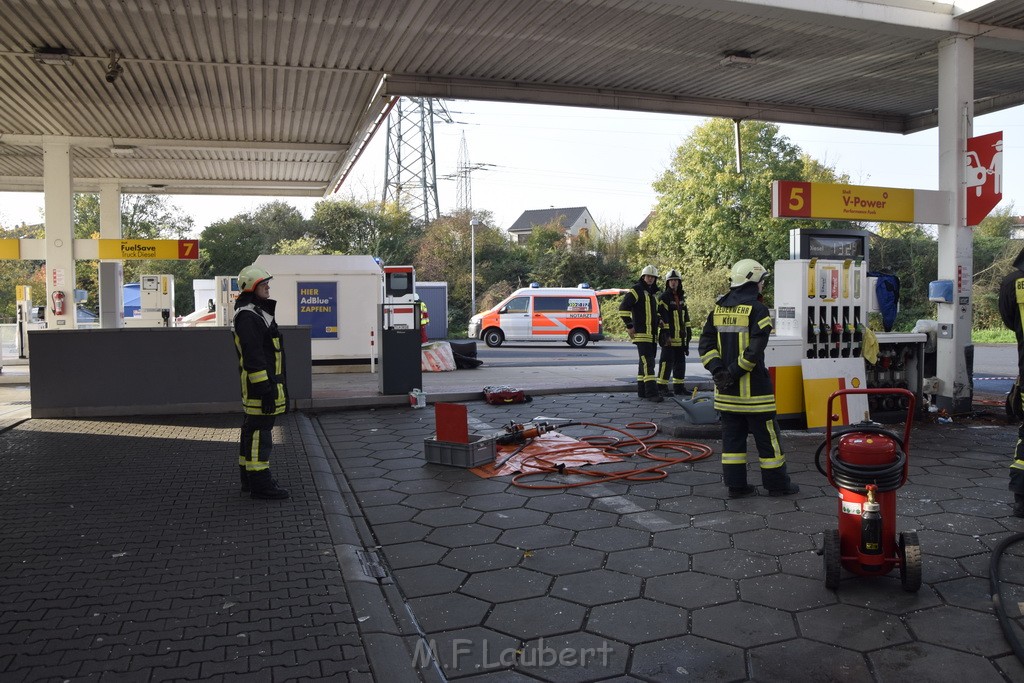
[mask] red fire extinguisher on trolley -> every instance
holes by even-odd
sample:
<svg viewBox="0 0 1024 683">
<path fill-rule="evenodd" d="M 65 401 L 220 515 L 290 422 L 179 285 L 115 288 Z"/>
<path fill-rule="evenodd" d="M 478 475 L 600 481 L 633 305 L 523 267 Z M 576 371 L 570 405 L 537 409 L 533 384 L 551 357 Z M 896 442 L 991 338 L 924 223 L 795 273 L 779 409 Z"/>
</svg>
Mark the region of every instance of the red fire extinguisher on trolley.
<svg viewBox="0 0 1024 683">
<path fill-rule="evenodd" d="M 847 389 L 834 392 L 828 399 L 826 438 L 816 452 L 815 461 L 818 469 L 839 492 L 838 529 L 827 529 L 824 534 L 823 554 L 826 588 L 838 589 L 842 567 L 859 576 L 882 576 L 899 566 L 902 587 L 909 592 L 916 592 L 921 586 L 921 551 L 916 531 L 896 533 L 896 491 L 906 483 L 909 467 L 909 443 L 916 398 L 908 389 Z M 874 423 L 862 423 L 848 426 L 833 434 L 832 423 L 838 417 L 832 414 L 833 400 L 845 394 L 896 394 L 906 401 L 907 410 L 905 430 L 902 439 Z M 820 461 L 824 449 L 828 455 L 824 469 Z"/>
<path fill-rule="evenodd" d="M 51 303 L 52 301 L 51 311 L 54 315 L 59 316 L 64 315 L 65 295 L 63 291 L 54 291 L 51 295 Z"/>
</svg>

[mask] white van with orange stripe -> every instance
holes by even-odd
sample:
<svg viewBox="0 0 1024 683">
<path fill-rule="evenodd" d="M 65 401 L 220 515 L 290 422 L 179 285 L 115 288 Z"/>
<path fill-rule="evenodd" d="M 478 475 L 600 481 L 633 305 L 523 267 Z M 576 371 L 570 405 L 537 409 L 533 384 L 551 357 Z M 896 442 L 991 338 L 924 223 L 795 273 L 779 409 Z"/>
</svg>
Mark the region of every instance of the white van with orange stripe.
<svg viewBox="0 0 1024 683">
<path fill-rule="evenodd" d="M 482 339 L 489 347 L 498 347 L 505 341 L 563 341 L 575 348 L 580 348 L 604 338 L 602 320 L 596 291 L 589 288 L 545 288 L 535 287 L 516 290 L 513 294 L 490 310 L 474 315 L 469 323 L 468 334 L 469 339 Z"/>
</svg>

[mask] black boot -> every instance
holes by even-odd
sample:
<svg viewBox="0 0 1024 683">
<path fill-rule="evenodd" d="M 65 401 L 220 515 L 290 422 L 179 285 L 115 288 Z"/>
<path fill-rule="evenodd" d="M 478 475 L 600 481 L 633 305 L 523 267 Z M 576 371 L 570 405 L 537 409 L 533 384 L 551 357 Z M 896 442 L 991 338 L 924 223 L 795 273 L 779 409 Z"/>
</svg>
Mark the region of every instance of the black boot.
<svg viewBox="0 0 1024 683">
<path fill-rule="evenodd" d="M 1013 516 L 1018 517 L 1024 518 L 1024 494 L 1016 493 L 1014 495 L 1013 513 L 1012 511 Z"/>
<path fill-rule="evenodd" d="M 673 395 L 671 387 L 667 384 L 660 384 L 659 382 L 658 387 L 661 397 L 670 397 Z"/>
<path fill-rule="evenodd" d="M 683 395 L 687 393 L 687 391 L 684 383 L 679 383 L 674 385 L 674 394 L 678 396 L 679 395 Z"/>
<path fill-rule="evenodd" d="M 646 394 L 645 387 L 645 382 L 638 380 L 637 385 L 637 394 L 640 399 L 645 398 Z"/>
<path fill-rule="evenodd" d="M 239 470 L 241 485 L 241 492 L 245 493 L 250 491 L 250 487 L 248 474 L 246 469 L 244 465 L 239 465 Z"/>
<path fill-rule="evenodd" d="M 788 474 L 787 465 L 783 464 L 780 468 L 762 469 L 762 483 L 767 490 L 770 496 L 783 496 L 795 494 L 799 492 L 799 486 L 791 481 Z"/>
<path fill-rule="evenodd" d="M 253 472 L 248 473 L 249 483 L 251 488 L 250 497 L 254 499 L 263 499 L 276 500 L 287 499 L 289 495 L 288 491 L 280 487 L 272 477 L 269 469 Z"/>
<path fill-rule="evenodd" d="M 656 403 L 663 402 L 663 398 L 660 393 L 656 381 L 649 381 L 645 383 L 646 399 Z"/>
</svg>

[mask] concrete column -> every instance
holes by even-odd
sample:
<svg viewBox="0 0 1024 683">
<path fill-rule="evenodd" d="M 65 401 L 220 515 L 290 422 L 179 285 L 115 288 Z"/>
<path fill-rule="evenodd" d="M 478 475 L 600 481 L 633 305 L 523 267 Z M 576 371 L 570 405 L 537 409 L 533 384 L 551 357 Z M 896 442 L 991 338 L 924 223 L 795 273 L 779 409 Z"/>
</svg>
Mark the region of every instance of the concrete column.
<svg viewBox="0 0 1024 683">
<path fill-rule="evenodd" d="M 969 370 L 973 370 L 973 346 L 971 341 L 973 276 L 972 231 L 966 227 L 965 163 L 966 139 L 973 134 L 974 42 L 961 36 L 940 41 L 938 55 L 939 91 L 938 111 L 939 133 L 939 189 L 949 193 L 948 221 L 938 227 L 938 278 L 952 280 L 954 287 L 953 303 L 938 305 L 939 337 L 937 347 L 937 377 L 942 381 L 936 404 L 952 413 L 969 412 L 972 406 L 973 388 Z"/>
<path fill-rule="evenodd" d="M 72 152 L 70 143 L 43 143 L 43 174 L 46 254 L 46 320 L 48 329 L 74 329 L 76 325 L 74 291 L 76 286 L 75 263 L 73 250 L 74 238 L 72 176 L 71 166 Z M 57 291 L 64 294 L 63 315 L 54 314 L 54 295 Z"/>
<path fill-rule="evenodd" d="M 99 320 L 101 328 L 120 328 L 124 326 L 123 306 L 123 261 L 107 259 L 99 261 Z M 100 185 L 100 239 L 122 239 L 121 215 L 121 193 L 119 185 L 115 182 L 106 182 Z"/>
</svg>

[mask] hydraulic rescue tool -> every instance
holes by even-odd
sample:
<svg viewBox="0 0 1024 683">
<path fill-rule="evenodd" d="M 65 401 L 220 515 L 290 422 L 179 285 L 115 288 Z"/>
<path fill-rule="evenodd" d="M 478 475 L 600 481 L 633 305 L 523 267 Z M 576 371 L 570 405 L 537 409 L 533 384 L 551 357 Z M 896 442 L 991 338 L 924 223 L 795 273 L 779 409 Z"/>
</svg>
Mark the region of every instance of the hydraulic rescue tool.
<svg viewBox="0 0 1024 683">
<path fill-rule="evenodd" d="M 524 424 L 511 422 L 504 428 L 506 433 L 497 437 L 496 443 L 500 445 L 522 444 L 531 439 L 553 430 L 555 427 L 545 422 L 537 422 Z"/>
<path fill-rule="evenodd" d="M 839 492 L 838 529 L 825 530 L 823 551 L 826 588 L 834 590 L 839 587 L 841 567 L 859 576 L 884 576 L 898 565 L 903 589 L 915 593 L 921 586 L 921 551 L 916 531 L 902 532 L 896 537 L 896 491 L 906 483 L 909 467 L 909 443 L 916 397 L 907 389 L 843 389 L 830 394 L 827 406 L 826 439 L 817 450 L 815 460 L 818 469 Z M 902 439 L 870 422 L 851 425 L 833 433 L 833 421 L 839 418 L 832 413 L 833 401 L 844 394 L 893 394 L 907 405 L 906 425 Z M 823 450 L 827 450 L 826 468 L 822 468 L 820 457 Z"/>
</svg>

